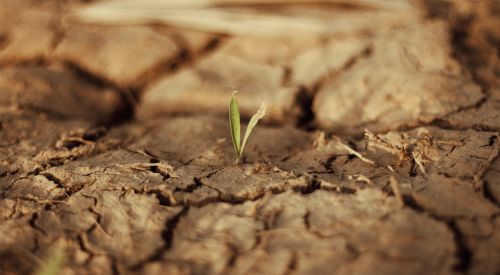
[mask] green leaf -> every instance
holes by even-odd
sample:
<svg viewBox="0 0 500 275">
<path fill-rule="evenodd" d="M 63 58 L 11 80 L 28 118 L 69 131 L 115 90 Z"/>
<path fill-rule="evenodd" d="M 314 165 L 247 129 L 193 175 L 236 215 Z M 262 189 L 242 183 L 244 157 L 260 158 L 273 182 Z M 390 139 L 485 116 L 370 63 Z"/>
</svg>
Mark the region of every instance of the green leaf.
<svg viewBox="0 0 500 275">
<path fill-rule="evenodd" d="M 43 265 L 37 270 L 36 275 L 56 275 L 61 274 L 61 272 L 65 259 L 65 255 L 63 246 L 62 242 L 57 243 L 51 247 L 49 252 L 48 257 Z"/>
<path fill-rule="evenodd" d="M 263 102 L 256 113 L 253 115 L 247 127 L 241 148 L 241 149 L 238 156 L 239 159 L 241 157 L 244 148 L 248 138 L 254 127 L 255 127 L 259 120 L 265 116 L 267 108 L 267 102 Z"/>
<path fill-rule="evenodd" d="M 229 108 L 229 118 L 231 134 L 233 144 L 236 154 L 238 157 L 238 159 L 241 154 L 240 141 L 240 116 L 238 104 L 235 94 L 238 91 L 234 91 L 231 97 Z"/>
</svg>

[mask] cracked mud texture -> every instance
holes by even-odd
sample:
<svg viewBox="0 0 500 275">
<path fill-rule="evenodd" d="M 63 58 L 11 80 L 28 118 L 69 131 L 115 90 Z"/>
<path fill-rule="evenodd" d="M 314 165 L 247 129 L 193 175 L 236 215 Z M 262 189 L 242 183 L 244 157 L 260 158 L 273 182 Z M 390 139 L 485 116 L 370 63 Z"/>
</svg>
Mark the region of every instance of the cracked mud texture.
<svg viewBox="0 0 500 275">
<path fill-rule="evenodd" d="M 258 36 L 207 33 L 154 24 L 146 26 L 106 26 L 79 22 L 69 16 L 72 10 L 89 4 L 78 1 L 55 1 L 5 0 L 0 3 L 0 225 L 0 274 L 34 274 L 49 256 L 51 248 L 60 243 L 66 257 L 61 274 L 498 274 L 500 270 L 500 111 L 499 60 L 498 1 L 434 1 L 326 1 L 322 4 L 264 4 L 252 6 L 257 12 L 278 12 L 287 16 L 334 17 L 335 27 L 329 36 L 313 35 Z M 234 89 L 240 90 L 238 97 L 245 122 L 265 99 L 271 103 L 265 122 L 254 129 L 240 164 L 236 164 L 226 115 L 229 96 Z"/>
</svg>

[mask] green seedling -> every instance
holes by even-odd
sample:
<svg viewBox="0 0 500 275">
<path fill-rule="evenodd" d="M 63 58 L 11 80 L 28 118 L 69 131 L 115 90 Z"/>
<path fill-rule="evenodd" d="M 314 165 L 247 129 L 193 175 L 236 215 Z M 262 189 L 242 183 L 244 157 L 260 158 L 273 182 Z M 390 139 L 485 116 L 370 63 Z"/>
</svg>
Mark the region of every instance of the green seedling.
<svg viewBox="0 0 500 275">
<path fill-rule="evenodd" d="M 263 102 L 256 113 L 251 118 L 246 130 L 242 143 L 240 143 L 240 116 L 238 103 L 235 95 L 237 91 L 234 91 L 231 97 L 229 108 L 229 121 L 232 140 L 235 152 L 237 156 L 236 163 L 239 161 L 243 153 L 244 148 L 250 134 L 260 119 L 264 117 L 266 113 L 267 106 L 267 102 Z"/>
<path fill-rule="evenodd" d="M 59 241 L 51 247 L 49 251 L 48 256 L 36 272 L 35 275 L 57 275 L 61 274 L 62 269 L 65 259 L 65 254 L 63 244 L 61 241 Z"/>
</svg>

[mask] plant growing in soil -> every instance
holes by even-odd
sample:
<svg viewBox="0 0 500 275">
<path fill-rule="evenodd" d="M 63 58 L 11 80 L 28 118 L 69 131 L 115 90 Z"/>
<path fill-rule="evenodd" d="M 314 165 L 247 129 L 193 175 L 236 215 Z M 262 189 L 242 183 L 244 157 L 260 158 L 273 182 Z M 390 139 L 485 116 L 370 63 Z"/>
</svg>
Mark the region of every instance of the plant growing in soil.
<svg viewBox="0 0 500 275">
<path fill-rule="evenodd" d="M 240 116 L 238 103 L 235 95 L 237 91 L 234 91 L 231 97 L 229 108 L 229 122 L 232 140 L 236 155 L 237 155 L 236 163 L 238 163 L 243 153 L 244 148 L 250 134 L 253 129 L 261 118 L 265 117 L 267 106 L 267 102 L 263 102 L 256 113 L 252 116 L 245 132 L 244 138 L 242 143 L 240 143 Z"/>
<path fill-rule="evenodd" d="M 65 254 L 63 246 L 63 243 L 60 241 L 54 244 L 50 249 L 46 259 L 35 273 L 37 275 L 57 275 L 61 273 L 65 259 Z"/>
</svg>

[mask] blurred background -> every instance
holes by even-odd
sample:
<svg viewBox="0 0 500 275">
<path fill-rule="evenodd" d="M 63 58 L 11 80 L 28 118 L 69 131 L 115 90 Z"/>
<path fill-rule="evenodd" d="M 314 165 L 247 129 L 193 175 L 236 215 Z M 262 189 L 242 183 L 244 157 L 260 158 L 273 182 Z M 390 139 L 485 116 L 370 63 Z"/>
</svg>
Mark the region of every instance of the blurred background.
<svg viewBox="0 0 500 275">
<path fill-rule="evenodd" d="M 484 91 L 471 78 L 480 79 L 485 86 L 495 85 L 498 72 L 498 19 L 494 16 L 500 8 L 497 1 L 414 0 L 294 1 L 243 0 L 149 1 L 2 0 L 0 4 L 0 88 L 2 92 L 0 103 L 4 106 L 28 106 L 49 111 L 61 116 L 80 117 L 101 123 L 107 123 L 130 118 L 146 120 L 165 114 L 216 113 L 226 115 L 229 98 L 233 90 L 238 90 L 243 117 L 249 117 L 265 99 L 270 102 L 267 123 L 291 124 L 307 128 L 320 128 L 341 133 L 359 133 L 366 128 L 376 131 L 386 131 L 446 117 L 451 112 L 476 104 L 484 99 Z"/>
</svg>

